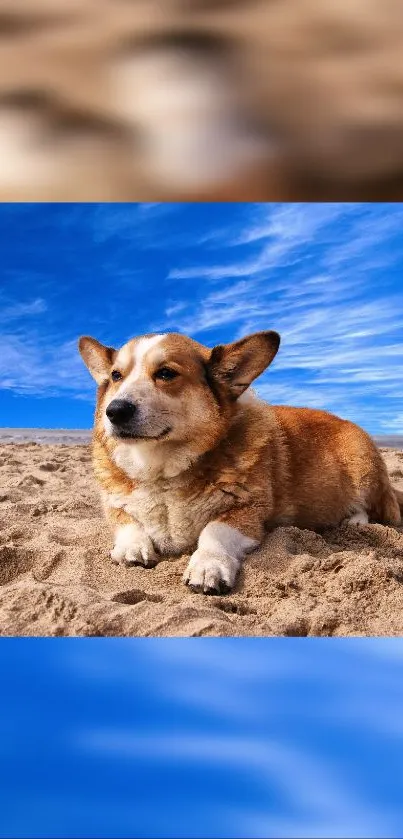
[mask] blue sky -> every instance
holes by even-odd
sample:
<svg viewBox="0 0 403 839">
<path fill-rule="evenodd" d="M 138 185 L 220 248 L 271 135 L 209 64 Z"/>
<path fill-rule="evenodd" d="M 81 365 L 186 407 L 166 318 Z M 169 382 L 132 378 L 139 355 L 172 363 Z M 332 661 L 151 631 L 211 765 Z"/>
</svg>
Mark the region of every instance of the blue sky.
<svg viewBox="0 0 403 839">
<path fill-rule="evenodd" d="M 87 428 L 92 424 L 94 385 L 76 351 L 77 336 L 90 333 L 102 341 L 119 346 L 132 336 L 156 330 L 184 332 L 210 346 L 263 328 L 277 329 L 282 335 L 281 349 L 271 368 L 258 381 L 257 390 L 272 403 L 323 407 L 361 424 L 372 433 L 403 432 L 402 376 L 403 362 L 403 204 L 261 204 L 17 205 L 0 206 L 1 265 L 0 270 L 0 413 L 3 426 Z"/>
<path fill-rule="evenodd" d="M 1 692 L 0 780 L 2 793 L 0 837 L 72 837 L 119 837 L 211 839 L 215 837 L 285 839 L 402 837 L 403 816 L 402 740 L 403 648 L 402 639 L 2 639 L 0 644 Z"/>
</svg>

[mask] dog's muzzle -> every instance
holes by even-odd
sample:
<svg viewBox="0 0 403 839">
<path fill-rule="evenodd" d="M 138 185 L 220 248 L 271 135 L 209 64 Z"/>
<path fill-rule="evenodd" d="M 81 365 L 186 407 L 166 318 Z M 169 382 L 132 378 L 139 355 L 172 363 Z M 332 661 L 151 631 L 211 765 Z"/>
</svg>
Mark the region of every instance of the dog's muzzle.
<svg viewBox="0 0 403 839">
<path fill-rule="evenodd" d="M 122 399 L 113 399 L 106 409 L 106 415 L 112 424 L 118 428 L 127 425 L 133 418 L 136 412 L 136 405 L 128 400 Z"/>
</svg>

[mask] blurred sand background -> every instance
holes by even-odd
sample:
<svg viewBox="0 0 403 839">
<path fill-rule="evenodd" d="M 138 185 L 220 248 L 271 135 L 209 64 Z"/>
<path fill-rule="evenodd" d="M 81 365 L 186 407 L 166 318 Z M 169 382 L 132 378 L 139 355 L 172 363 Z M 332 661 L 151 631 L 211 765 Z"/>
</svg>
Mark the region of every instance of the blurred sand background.
<svg viewBox="0 0 403 839">
<path fill-rule="evenodd" d="M 250 200 L 402 198 L 403 194 L 403 10 L 401 0 L 227 0 L 0 0 L 0 200 L 143 201 L 208 198 Z M 202 176 L 196 191 L 161 183 L 143 153 L 153 144 L 140 112 L 149 94 L 146 81 L 124 95 L 119 72 L 122 58 L 138 56 L 139 51 L 161 50 L 180 39 L 184 78 L 192 66 L 194 51 L 201 55 L 205 38 L 205 63 L 218 68 L 217 85 L 224 76 L 241 97 L 252 121 L 256 121 L 268 141 L 267 156 L 229 178 L 203 186 Z M 178 115 L 168 109 L 156 122 L 159 141 Z M 224 136 L 221 160 L 231 153 L 231 138 Z M 156 83 L 168 84 L 163 68 Z M 206 114 L 200 105 L 200 126 L 206 123 Z M 141 77 L 133 70 L 133 81 Z"/>
<path fill-rule="evenodd" d="M 90 461 L 89 432 L 18 429 L 2 429 L 0 435 L 0 635 L 16 635 L 159 636 L 168 635 L 191 636 L 296 635 L 403 635 L 403 530 L 375 525 L 340 528 L 321 534 L 286 526 L 269 533 L 263 547 L 245 562 L 234 592 L 226 596 L 207 597 L 190 593 L 181 581 L 188 557 L 162 561 L 155 569 L 124 568 L 113 565 L 109 558 L 111 535 L 101 513 Z M 393 483 L 403 490 L 403 439 L 381 438 L 381 449 Z"/>
</svg>

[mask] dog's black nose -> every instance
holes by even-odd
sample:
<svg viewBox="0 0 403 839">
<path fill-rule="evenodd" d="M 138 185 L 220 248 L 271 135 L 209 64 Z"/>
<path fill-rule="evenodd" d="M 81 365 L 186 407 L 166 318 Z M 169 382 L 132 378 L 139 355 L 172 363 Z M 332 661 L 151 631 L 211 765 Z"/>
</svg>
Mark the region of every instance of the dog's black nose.
<svg viewBox="0 0 403 839">
<path fill-rule="evenodd" d="M 108 418 L 113 424 L 118 425 L 128 422 L 135 415 L 136 407 L 132 402 L 122 399 L 113 399 L 106 409 L 106 414 Z"/>
</svg>

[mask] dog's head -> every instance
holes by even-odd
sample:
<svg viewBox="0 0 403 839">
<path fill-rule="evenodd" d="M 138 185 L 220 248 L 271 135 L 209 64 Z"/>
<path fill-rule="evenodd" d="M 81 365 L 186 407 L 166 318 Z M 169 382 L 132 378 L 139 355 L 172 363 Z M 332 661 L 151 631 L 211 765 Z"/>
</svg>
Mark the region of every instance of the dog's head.
<svg viewBox="0 0 403 839">
<path fill-rule="evenodd" d="M 79 349 L 84 361 L 99 387 L 98 393 L 97 422 L 109 439 L 133 445 L 137 442 L 174 442 L 178 444 L 195 444 L 200 454 L 208 451 L 225 432 L 233 416 L 238 398 L 272 361 L 279 347 L 280 337 L 276 332 L 268 331 L 253 334 L 233 343 L 210 349 L 185 336 L 173 333 L 148 335 L 132 339 L 119 350 L 104 346 L 91 337 L 82 337 L 79 342 Z"/>
</svg>

